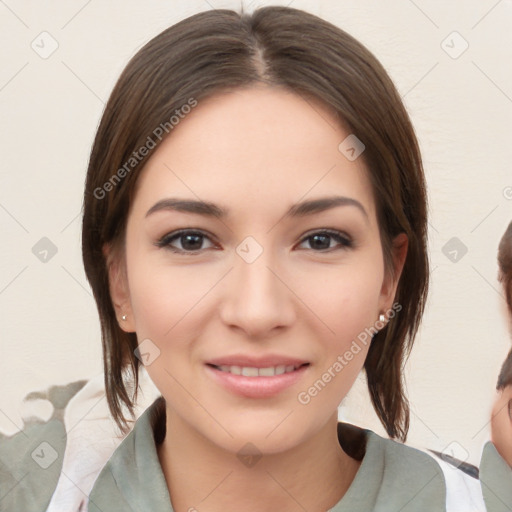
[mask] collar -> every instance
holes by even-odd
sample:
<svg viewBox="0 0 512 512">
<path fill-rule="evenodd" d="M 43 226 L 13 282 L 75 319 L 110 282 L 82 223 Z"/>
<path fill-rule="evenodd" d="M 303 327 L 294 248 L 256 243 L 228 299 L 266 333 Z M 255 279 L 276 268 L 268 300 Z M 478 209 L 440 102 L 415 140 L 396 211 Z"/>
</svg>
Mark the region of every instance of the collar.
<svg viewBox="0 0 512 512">
<path fill-rule="evenodd" d="M 339 422 L 337 427 L 340 444 L 348 454 L 363 462 L 345 496 L 332 508 L 330 512 L 371 512 L 375 510 L 400 510 L 404 512 L 423 511 L 428 506 L 429 512 L 445 511 L 446 488 L 442 470 L 432 457 L 420 451 L 389 439 L 384 439 L 371 431 L 348 424 Z M 89 498 L 89 512 L 117 512 L 155 510 L 162 512 L 173 512 L 166 482 L 157 453 L 157 445 L 165 436 L 165 401 L 161 396 L 139 417 L 133 429 L 121 443 L 103 469 L 95 483 Z"/>
<path fill-rule="evenodd" d="M 512 501 L 512 469 L 500 455 L 491 441 L 488 441 L 484 446 L 480 466 L 480 479 L 485 503 L 488 511 L 497 512 L 509 512 Z"/>
</svg>

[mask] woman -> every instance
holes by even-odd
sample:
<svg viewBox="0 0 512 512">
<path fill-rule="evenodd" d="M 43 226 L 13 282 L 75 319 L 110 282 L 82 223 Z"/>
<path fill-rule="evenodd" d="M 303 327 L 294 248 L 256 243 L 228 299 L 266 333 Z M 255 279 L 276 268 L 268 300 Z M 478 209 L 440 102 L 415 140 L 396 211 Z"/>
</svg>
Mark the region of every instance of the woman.
<svg viewBox="0 0 512 512">
<path fill-rule="evenodd" d="M 102 326 L 107 396 L 113 417 L 123 427 L 135 397 L 128 394 L 122 372 L 130 368 L 135 382 L 141 362 L 162 394 L 140 419 L 100 473 L 90 495 L 89 510 L 280 510 L 442 510 L 453 501 L 439 462 L 424 453 L 337 420 L 337 407 L 364 367 L 372 402 L 391 439 L 406 440 L 410 413 L 404 392 L 402 369 L 423 313 L 428 284 L 426 193 L 420 154 L 411 124 L 392 81 L 372 54 L 345 32 L 312 15 L 290 8 L 268 7 L 246 16 L 220 9 L 195 15 L 162 32 L 135 55 L 120 77 L 109 100 L 92 149 L 85 189 L 83 227 L 83 255 L 86 272 L 98 305 Z M 467 477 L 468 494 L 459 494 L 457 506 L 483 507 L 481 490 Z M 491 452 L 486 463 L 493 465 L 497 458 Z"/>
<path fill-rule="evenodd" d="M 366 48 L 339 28 L 310 14 L 291 8 L 267 7 L 246 15 L 220 9 L 189 17 L 155 37 L 134 56 L 121 75 L 108 102 L 93 145 L 85 186 L 83 228 L 83 260 L 101 318 L 107 398 L 112 415 L 125 432 L 134 407 L 139 369 L 142 363 L 162 395 L 150 406 L 99 473 L 89 497 L 89 511 L 153 510 L 158 511 L 302 510 L 315 511 L 439 511 L 454 506 L 485 510 L 478 480 L 459 475 L 467 492 L 448 486 L 444 462 L 405 445 L 410 413 L 404 390 L 402 369 L 420 323 L 428 289 L 426 189 L 418 143 L 400 97 L 382 66 Z M 337 408 L 364 367 L 373 404 L 391 440 L 337 420 Z M 484 461 L 492 475 L 499 455 L 489 450 Z"/>
</svg>

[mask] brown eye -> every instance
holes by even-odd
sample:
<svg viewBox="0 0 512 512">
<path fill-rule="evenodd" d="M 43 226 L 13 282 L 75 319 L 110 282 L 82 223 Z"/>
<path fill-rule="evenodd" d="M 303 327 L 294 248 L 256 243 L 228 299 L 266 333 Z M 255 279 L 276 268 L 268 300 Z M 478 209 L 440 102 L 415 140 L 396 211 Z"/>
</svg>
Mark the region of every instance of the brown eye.
<svg viewBox="0 0 512 512">
<path fill-rule="evenodd" d="M 301 244 L 307 241 L 309 242 L 311 248 L 318 252 L 336 249 L 336 245 L 332 246 L 332 240 L 338 244 L 338 249 L 344 249 L 351 248 L 353 244 L 352 240 L 342 232 L 330 230 L 324 230 L 322 231 L 318 231 L 303 238 Z"/>
<path fill-rule="evenodd" d="M 195 254 L 205 249 L 203 246 L 204 240 L 209 240 L 209 237 L 205 234 L 199 231 L 189 230 L 183 230 L 175 232 L 166 235 L 156 242 L 157 247 L 169 249 L 174 252 Z M 176 242 L 182 247 L 176 247 Z"/>
</svg>

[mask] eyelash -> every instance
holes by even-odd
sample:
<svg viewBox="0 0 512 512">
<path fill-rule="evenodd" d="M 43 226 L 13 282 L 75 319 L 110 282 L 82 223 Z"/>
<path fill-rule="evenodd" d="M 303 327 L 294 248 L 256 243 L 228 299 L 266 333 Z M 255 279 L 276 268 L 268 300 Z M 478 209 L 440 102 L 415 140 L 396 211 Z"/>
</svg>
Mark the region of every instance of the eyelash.
<svg viewBox="0 0 512 512">
<path fill-rule="evenodd" d="M 199 230 L 183 229 L 165 235 L 153 244 L 160 248 L 165 248 L 173 252 L 193 256 L 200 254 L 204 250 L 195 250 L 189 251 L 175 248 L 170 245 L 173 241 L 187 235 L 197 235 L 206 238 L 210 238 L 207 234 Z M 330 248 L 317 251 L 312 251 L 319 253 L 324 253 L 342 249 L 350 249 L 354 247 L 354 244 L 350 237 L 344 233 L 336 230 L 327 229 L 323 229 L 311 233 L 301 239 L 300 245 L 301 243 L 318 235 L 326 235 L 334 239 L 341 245 L 337 248 Z"/>
</svg>

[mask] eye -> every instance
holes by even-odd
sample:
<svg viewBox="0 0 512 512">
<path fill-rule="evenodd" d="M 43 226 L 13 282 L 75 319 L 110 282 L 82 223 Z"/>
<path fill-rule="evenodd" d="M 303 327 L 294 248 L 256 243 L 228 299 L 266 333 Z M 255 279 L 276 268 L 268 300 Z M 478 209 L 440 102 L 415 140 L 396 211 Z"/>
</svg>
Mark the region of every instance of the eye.
<svg viewBox="0 0 512 512">
<path fill-rule="evenodd" d="M 182 230 L 167 234 L 157 241 L 155 245 L 160 248 L 166 248 L 174 252 L 193 255 L 198 253 L 204 249 L 202 246 L 205 239 L 209 240 L 210 238 L 203 232 L 195 230 Z M 174 246 L 175 241 L 179 242 L 180 247 Z"/>
<path fill-rule="evenodd" d="M 165 248 L 177 253 L 195 255 L 206 249 L 214 247 L 213 243 L 207 247 L 202 247 L 205 240 L 212 240 L 207 234 L 197 230 L 181 230 L 165 235 L 154 244 L 160 248 Z M 300 244 L 301 245 L 307 242 L 310 243 L 310 247 L 317 252 L 331 252 L 331 250 L 353 248 L 353 242 L 350 237 L 342 232 L 334 230 L 322 230 L 310 234 L 303 238 Z M 333 240 L 335 243 L 334 247 L 332 244 Z M 181 246 L 177 248 L 176 244 Z"/>
<path fill-rule="evenodd" d="M 339 244 L 338 249 L 347 249 L 353 247 L 353 241 L 347 235 L 342 232 L 334 230 L 323 230 L 310 234 L 302 239 L 304 240 L 300 243 L 309 242 L 313 249 L 317 249 L 324 251 L 337 248 L 330 245 L 333 240 Z M 314 252 L 320 252 L 319 250 Z"/>
</svg>

